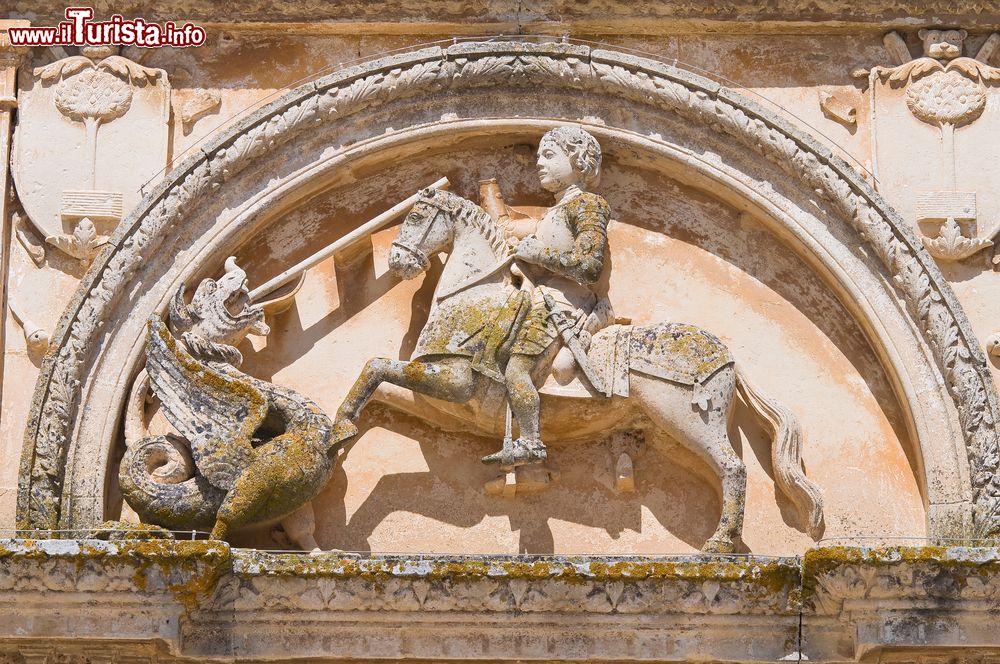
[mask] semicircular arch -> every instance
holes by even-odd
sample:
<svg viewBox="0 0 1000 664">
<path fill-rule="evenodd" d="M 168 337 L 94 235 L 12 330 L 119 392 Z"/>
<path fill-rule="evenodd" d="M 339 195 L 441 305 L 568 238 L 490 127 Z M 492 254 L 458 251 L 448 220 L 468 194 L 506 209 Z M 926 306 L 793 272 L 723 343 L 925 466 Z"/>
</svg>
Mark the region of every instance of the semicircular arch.
<svg viewBox="0 0 1000 664">
<path fill-rule="evenodd" d="M 908 426 L 920 449 L 924 488 L 934 535 L 957 532 L 956 522 L 974 514 L 977 534 L 996 533 L 997 398 L 981 349 L 946 281 L 898 215 L 847 164 L 773 114 L 710 81 L 663 64 L 610 51 L 565 44 L 467 43 L 395 56 L 339 72 L 294 90 L 237 124 L 175 169 L 119 226 L 108 249 L 95 262 L 63 316 L 38 381 L 22 459 L 18 515 L 19 528 L 80 527 L 102 518 L 104 477 L 92 473 L 95 462 L 106 468 L 131 374 L 141 352 L 143 323 L 149 314 L 161 311 L 177 284 L 190 279 L 276 218 L 325 190 L 359 180 L 373 164 L 472 140 L 508 141 L 536 137 L 549 126 L 568 121 L 585 124 L 618 159 L 631 159 L 708 190 L 760 219 L 827 281 L 867 334 L 909 415 Z M 925 390 L 928 381 L 946 388 Z"/>
</svg>

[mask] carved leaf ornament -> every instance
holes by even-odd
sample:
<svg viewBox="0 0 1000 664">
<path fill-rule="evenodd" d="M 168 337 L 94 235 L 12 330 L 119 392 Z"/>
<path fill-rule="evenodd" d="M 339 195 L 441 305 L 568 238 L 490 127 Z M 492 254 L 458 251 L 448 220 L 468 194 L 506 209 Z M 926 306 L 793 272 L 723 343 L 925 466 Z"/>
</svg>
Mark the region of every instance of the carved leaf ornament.
<svg viewBox="0 0 1000 664">
<path fill-rule="evenodd" d="M 905 98 L 908 109 L 921 121 L 937 126 L 967 124 L 977 119 L 985 109 L 987 96 L 984 81 L 1000 81 L 1000 70 L 968 57 L 957 58 L 945 64 L 933 58 L 923 57 L 893 68 L 880 68 L 879 74 L 894 84 L 907 84 Z"/>
<path fill-rule="evenodd" d="M 55 103 L 60 112 L 74 120 L 81 122 L 89 117 L 106 121 L 120 117 L 126 113 L 132 102 L 132 90 L 130 85 L 108 72 L 94 68 L 89 69 L 70 79 L 62 81 L 55 88 Z"/>
<path fill-rule="evenodd" d="M 805 184 L 853 225 L 894 279 L 898 292 L 916 318 L 942 372 L 960 415 L 972 477 L 975 530 L 980 537 L 1000 534 L 996 395 L 983 353 L 947 283 L 912 232 L 847 164 L 790 128 L 776 116 L 711 81 L 660 63 L 608 51 L 564 44 L 495 43 L 461 43 L 447 49 L 430 48 L 338 72 L 293 91 L 271 105 L 254 123 L 217 140 L 176 170 L 175 180 L 150 195 L 117 229 L 109 250 L 100 256 L 80 286 L 82 295 L 64 316 L 56 343 L 39 379 L 22 462 L 18 511 L 19 527 L 54 528 L 59 521 L 66 455 L 78 404 L 79 390 L 108 312 L 127 289 L 123 287 L 143 265 L 143 257 L 155 252 L 172 226 L 251 162 L 319 123 L 355 114 L 381 101 L 442 89 L 482 88 L 495 85 L 582 89 L 664 109 L 724 134 L 782 168 L 792 179 Z"/>
<path fill-rule="evenodd" d="M 118 118 L 125 114 L 131 106 L 133 85 L 143 85 L 155 79 L 159 74 L 159 70 L 149 69 L 120 56 L 112 55 L 96 63 L 87 57 L 81 55 L 63 59 L 35 70 L 35 74 L 45 83 L 55 83 L 55 103 L 60 112 L 73 120 L 82 122 L 89 119 L 105 122 Z"/>
</svg>

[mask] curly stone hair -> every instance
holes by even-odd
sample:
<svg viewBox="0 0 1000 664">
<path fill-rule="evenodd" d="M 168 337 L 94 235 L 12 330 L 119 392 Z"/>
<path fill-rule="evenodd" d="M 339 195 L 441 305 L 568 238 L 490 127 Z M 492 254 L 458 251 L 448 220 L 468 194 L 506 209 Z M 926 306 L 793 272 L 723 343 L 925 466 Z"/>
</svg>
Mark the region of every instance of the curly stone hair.
<svg viewBox="0 0 1000 664">
<path fill-rule="evenodd" d="M 570 158 L 574 166 L 583 174 L 588 187 L 596 185 L 600 178 L 602 154 L 601 148 L 597 140 L 588 132 L 577 126 L 561 126 L 550 130 L 544 134 L 540 142 L 540 146 L 547 142 L 553 143 L 561 148 Z"/>
</svg>

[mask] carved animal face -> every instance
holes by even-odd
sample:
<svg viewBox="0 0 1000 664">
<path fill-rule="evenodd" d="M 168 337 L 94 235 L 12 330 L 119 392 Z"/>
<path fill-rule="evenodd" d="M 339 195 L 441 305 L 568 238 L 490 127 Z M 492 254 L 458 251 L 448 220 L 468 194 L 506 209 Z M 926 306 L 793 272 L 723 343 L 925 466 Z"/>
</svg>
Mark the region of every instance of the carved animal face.
<svg viewBox="0 0 1000 664">
<path fill-rule="evenodd" d="M 404 279 L 414 278 L 429 267 L 429 255 L 439 251 L 451 242 L 453 226 L 450 222 L 451 214 L 443 208 L 448 194 L 432 190 L 425 190 L 404 220 L 396 240 L 393 242 L 389 257 L 389 267 L 397 275 Z"/>
<path fill-rule="evenodd" d="M 235 260 L 227 260 L 226 267 L 226 271 L 223 277 L 218 280 L 217 284 L 220 298 L 224 300 L 229 306 L 239 306 L 238 301 L 246 294 L 248 297 L 247 284 L 247 277 L 245 272 L 235 264 Z"/>
<path fill-rule="evenodd" d="M 269 334 L 269 328 L 264 322 L 263 310 L 258 306 L 250 304 L 246 273 L 235 262 L 235 258 L 230 257 L 225 263 L 225 275 L 218 280 L 205 279 L 199 284 L 189 308 L 197 316 L 197 321 L 192 328 L 192 332 L 213 343 L 220 343 L 235 346 L 250 333 L 264 335 Z"/>
<path fill-rule="evenodd" d="M 925 56 L 941 60 L 950 60 L 962 55 L 963 43 L 968 34 L 965 30 L 949 29 L 922 29 L 917 33 L 923 44 L 923 52 Z"/>
</svg>

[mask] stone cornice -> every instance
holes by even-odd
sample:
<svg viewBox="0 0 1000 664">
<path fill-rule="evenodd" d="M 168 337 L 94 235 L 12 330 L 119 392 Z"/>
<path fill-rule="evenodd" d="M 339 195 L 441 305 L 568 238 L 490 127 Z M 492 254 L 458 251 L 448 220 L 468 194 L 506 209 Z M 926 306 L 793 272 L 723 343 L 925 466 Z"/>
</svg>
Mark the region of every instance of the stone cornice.
<svg viewBox="0 0 1000 664">
<path fill-rule="evenodd" d="M 848 0 L 771 0 L 763 3 L 744 0 L 716 3 L 693 0 L 663 0 L 651 3 L 637 3 L 626 0 L 597 0 L 581 4 L 572 0 L 546 0 L 530 3 L 508 0 L 468 3 L 449 0 L 366 2 L 360 0 L 332 3 L 273 2 L 258 0 L 242 3 L 236 15 L 228 6 L 207 0 L 183 0 L 166 4 L 137 0 L 123 2 L 101 0 L 92 4 L 99 19 L 115 13 L 154 21 L 191 20 L 210 25 L 262 31 L 297 31 L 314 34 L 355 32 L 409 34 L 516 34 L 559 28 L 574 34 L 662 34 L 667 30 L 758 33 L 772 31 L 825 32 L 859 30 L 884 30 L 896 27 L 956 24 L 966 28 L 986 30 L 1000 28 L 1000 11 L 996 3 L 983 0 L 968 2 L 951 1 L 930 3 L 919 0 L 884 0 L 862 4 Z M 64 18 L 65 4 L 46 0 L 14 0 L 9 17 L 31 18 L 35 25 L 52 25 Z"/>
<path fill-rule="evenodd" d="M 957 653 L 968 646 L 997 655 L 1000 644 L 990 613 L 1000 597 L 1000 551 L 995 548 L 818 548 L 801 557 L 673 556 L 629 557 L 274 554 L 232 549 L 216 542 L 108 542 L 92 540 L 0 541 L 0 653 L 74 653 L 84 656 L 104 639 L 114 638 L 122 651 L 150 661 L 160 643 L 163 660 L 176 657 L 262 659 L 383 657 L 446 660 L 474 659 L 663 661 L 678 660 L 775 661 L 801 650 L 813 662 L 841 661 L 873 653 L 931 647 Z M 906 630 L 899 626 L 925 622 L 932 611 L 935 630 Z M 53 646 L 52 637 L 75 636 L 73 643 Z"/>
</svg>

